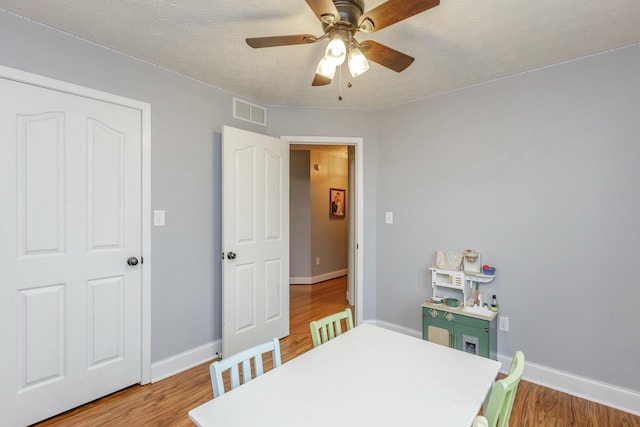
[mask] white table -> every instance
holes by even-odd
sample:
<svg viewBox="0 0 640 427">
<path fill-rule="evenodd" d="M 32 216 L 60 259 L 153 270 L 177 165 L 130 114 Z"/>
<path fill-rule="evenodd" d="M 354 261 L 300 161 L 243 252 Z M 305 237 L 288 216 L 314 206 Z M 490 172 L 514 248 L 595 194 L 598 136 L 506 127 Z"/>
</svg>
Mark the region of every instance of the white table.
<svg viewBox="0 0 640 427">
<path fill-rule="evenodd" d="M 368 324 L 363 324 L 344 334 L 221 396 L 190 411 L 189 418 L 201 427 L 284 426 L 385 426 L 451 426 L 470 427 L 492 385 L 500 366 L 499 362 L 477 356 Z"/>
</svg>

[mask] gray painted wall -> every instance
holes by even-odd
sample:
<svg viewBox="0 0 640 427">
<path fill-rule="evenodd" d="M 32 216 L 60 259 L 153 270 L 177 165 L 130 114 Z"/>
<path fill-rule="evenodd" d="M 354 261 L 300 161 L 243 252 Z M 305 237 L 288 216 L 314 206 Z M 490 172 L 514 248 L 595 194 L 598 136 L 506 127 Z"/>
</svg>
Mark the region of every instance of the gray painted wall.
<svg viewBox="0 0 640 427">
<path fill-rule="evenodd" d="M 427 271 L 437 249 L 473 248 L 482 251 L 485 262 L 496 265 L 498 277 L 482 291 L 498 295 L 503 315 L 511 317 L 511 332 L 499 334 L 499 352 L 508 355 L 521 348 L 531 362 L 639 391 L 640 373 L 636 368 L 640 353 L 634 304 L 640 300 L 640 288 L 634 284 L 635 254 L 640 242 L 639 150 L 640 46 L 634 46 L 381 111 L 270 107 L 268 134 L 275 135 L 359 136 L 364 138 L 364 318 L 383 320 L 419 330 L 420 324 L 419 303 L 430 294 Z M 231 94 L 0 12 L 0 64 L 148 102 L 152 105 L 152 209 L 166 209 L 167 227 L 152 229 L 152 361 L 157 361 L 220 338 L 220 128 L 225 124 L 264 133 L 264 129 L 231 118 Z M 394 225 L 384 225 L 382 212 L 394 211 Z"/>
<path fill-rule="evenodd" d="M 640 390 L 640 346 L 636 305 L 640 298 L 640 288 L 635 277 L 640 236 L 640 46 L 633 46 L 427 99 L 387 110 L 379 135 L 377 181 L 377 212 L 394 211 L 394 225 L 377 224 L 377 319 L 420 329 L 419 302 L 430 295 L 428 270 L 438 249 L 463 250 L 470 247 L 482 252 L 484 261 L 497 267 L 497 277 L 491 285 L 480 286 L 484 295 L 497 294 L 502 315 L 510 317 L 510 333 L 499 332 L 499 353 L 509 356 L 518 349 L 525 351 L 528 361 L 635 390 Z"/>
<path fill-rule="evenodd" d="M 311 277 L 312 273 L 311 264 L 311 213 L 310 168 L 310 152 L 306 150 L 291 150 L 290 155 L 290 272 L 290 277 Z"/>
</svg>

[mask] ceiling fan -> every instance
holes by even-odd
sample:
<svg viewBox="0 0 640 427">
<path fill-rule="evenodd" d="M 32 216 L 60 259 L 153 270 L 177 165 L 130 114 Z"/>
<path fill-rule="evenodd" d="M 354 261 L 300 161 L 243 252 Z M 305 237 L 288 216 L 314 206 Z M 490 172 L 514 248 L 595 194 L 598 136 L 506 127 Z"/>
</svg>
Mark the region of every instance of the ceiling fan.
<svg viewBox="0 0 640 427">
<path fill-rule="evenodd" d="M 326 39 L 330 40 L 324 55 L 317 67 L 312 86 L 319 86 L 329 84 L 335 75 L 336 68 L 346 60 L 352 76 L 356 77 L 369 69 L 368 61 L 372 61 L 397 72 L 403 71 L 414 61 L 413 57 L 371 40 L 359 42 L 353 37 L 360 31 L 367 33 L 378 31 L 405 19 L 439 5 L 440 0 L 390 0 L 364 13 L 364 0 L 305 0 L 322 23 L 323 34 L 318 37 L 311 34 L 304 34 L 250 38 L 246 39 L 247 44 L 254 48 L 259 48 L 314 43 Z"/>
</svg>

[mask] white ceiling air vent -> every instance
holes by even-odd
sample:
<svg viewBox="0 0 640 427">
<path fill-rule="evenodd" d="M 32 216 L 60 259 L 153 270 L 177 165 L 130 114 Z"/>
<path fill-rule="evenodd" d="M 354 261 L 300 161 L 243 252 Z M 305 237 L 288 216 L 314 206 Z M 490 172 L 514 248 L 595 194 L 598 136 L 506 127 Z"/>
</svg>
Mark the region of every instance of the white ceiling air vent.
<svg viewBox="0 0 640 427">
<path fill-rule="evenodd" d="M 264 126 L 266 126 L 267 116 L 266 108 L 260 106 L 234 97 L 233 100 L 233 117 L 239 119 L 247 121 Z"/>
</svg>

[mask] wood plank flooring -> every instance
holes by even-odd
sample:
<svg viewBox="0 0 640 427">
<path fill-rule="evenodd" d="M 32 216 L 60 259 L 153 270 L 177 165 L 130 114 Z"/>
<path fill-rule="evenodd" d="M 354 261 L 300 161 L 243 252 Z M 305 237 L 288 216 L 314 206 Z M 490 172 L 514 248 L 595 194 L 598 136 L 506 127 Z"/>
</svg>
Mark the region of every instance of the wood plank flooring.
<svg viewBox="0 0 640 427">
<path fill-rule="evenodd" d="M 188 418 L 187 411 L 213 398 L 208 368 L 209 362 L 153 384 L 133 386 L 35 425 L 38 426 L 194 426 Z M 640 427 L 640 417 L 636 416 L 528 382 L 522 381 L 518 390 L 511 417 L 511 426 L 536 426 L 563 427 L 567 426 Z M 342 310 L 348 306 L 345 299 L 346 289 L 346 277 L 312 285 L 294 285 L 290 287 L 291 313 L 291 335 L 281 340 L 282 358 L 285 362 L 313 348 L 308 326 L 311 320 Z"/>
</svg>

